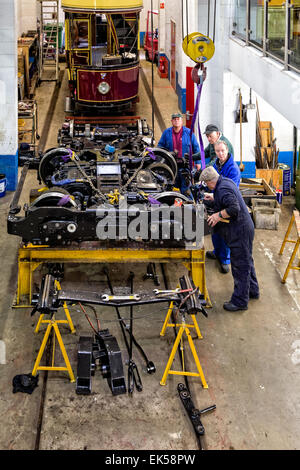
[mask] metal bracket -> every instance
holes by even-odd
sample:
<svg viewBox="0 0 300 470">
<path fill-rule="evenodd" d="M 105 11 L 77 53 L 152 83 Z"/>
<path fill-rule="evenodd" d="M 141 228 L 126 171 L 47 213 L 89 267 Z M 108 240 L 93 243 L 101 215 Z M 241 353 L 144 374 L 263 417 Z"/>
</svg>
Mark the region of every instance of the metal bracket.
<svg viewBox="0 0 300 470">
<path fill-rule="evenodd" d="M 96 369 L 96 361 L 100 361 L 100 369 L 103 375 L 107 380 L 113 395 L 117 395 L 126 393 L 126 388 L 121 353 L 116 338 L 110 334 L 109 330 L 105 329 L 98 332 L 95 336 L 95 342 L 91 336 L 83 336 L 79 338 L 78 355 L 77 375 L 76 382 L 76 394 L 90 394 L 92 389 L 91 384 L 91 377 L 94 373 Z"/>
<path fill-rule="evenodd" d="M 93 347 L 93 343 L 92 336 L 83 336 L 79 338 L 77 358 L 78 359 L 77 364 L 76 390 L 76 393 L 86 395 L 91 393 L 91 386 L 92 364 L 93 355 L 92 353 Z"/>
<path fill-rule="evenodd" d="M 149 263 L 147 267 L 147 273 L 143 276 L 143 280 L 152 279 L 153 279 L 155 285 L 157 286 L 161 285 L 160 284 L 159 278 L 156 272 L 156 270 L 155 263 Z"/>
<path fill-rule="evenodd" d="M 178 392 L 181 400 L 187 412 L 189 418 L 192 424 L 200 445 L 201 445 L 200 439 L 205 433 L 205 429 L 201 421 L 200 416 L 208 412 L 216 409 L 216 404 L 202 410 L 196 409 L 195 407 L 190 393 L 184 384 L 179 383 L 177 387 Z"/>
</svg>

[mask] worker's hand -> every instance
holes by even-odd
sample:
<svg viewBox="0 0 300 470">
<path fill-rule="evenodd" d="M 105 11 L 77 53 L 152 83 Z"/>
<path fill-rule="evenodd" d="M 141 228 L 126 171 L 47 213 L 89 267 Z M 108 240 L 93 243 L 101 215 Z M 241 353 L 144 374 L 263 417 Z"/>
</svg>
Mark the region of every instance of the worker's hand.
<svg viewBox="0 0 300 470">
<path fill-rule="evenodd" d="M 214 199 L 214 195 L 211 193 L 204 193 L 204 200 L 211 201 L 215 200 Z"/>
<path fill-rule="evenodd" d="M 197 171 L 201 170 L 201 164 L 196 164 L 195 166 Z"/>
<path fill-rule="evenodd" d="M 207 218 L 208 225 L 213 227 L 221 220 L 221 216 L 220 218 L 219 213 L 215 213 L 211 215 Z"/>
</svg>

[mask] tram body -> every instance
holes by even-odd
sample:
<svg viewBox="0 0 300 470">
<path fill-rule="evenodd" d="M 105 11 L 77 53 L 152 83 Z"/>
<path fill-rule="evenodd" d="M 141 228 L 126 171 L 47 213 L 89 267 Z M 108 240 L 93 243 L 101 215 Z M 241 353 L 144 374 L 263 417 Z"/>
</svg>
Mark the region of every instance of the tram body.
<svg viewBox="0 0 300 470">
<path fill-rule="evenodd" d="M 65 14 L 66 58 L 70 92 L 70 96 L 68 105 L 69 111 L 86 111 L 115 112 L 129 110 L 137 99 L 138 93 L 139 71 L 139 15 L 143 5 L 141 0 L 62 0 L 61 4 Z"/>
</svg>

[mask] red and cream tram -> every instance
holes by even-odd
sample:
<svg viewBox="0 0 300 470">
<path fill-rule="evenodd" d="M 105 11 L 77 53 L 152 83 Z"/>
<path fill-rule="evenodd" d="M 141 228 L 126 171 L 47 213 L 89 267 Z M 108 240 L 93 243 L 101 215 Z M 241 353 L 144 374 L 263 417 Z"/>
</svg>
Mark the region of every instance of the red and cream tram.
<svg viewBox="0 0 300 470">
<path fill-rule="evenodd" d="M 129 110 L 137 99 L 139 76 L 139 14 L 142 8 L 142 0 L 62 0 L 61 4 L 65 14 L 65 33 L 66 57 L 70 91 L 70 96 L 68 100 L 68 110 L 76 111 L 87 110 L 104 112 Z"/>
</svg>

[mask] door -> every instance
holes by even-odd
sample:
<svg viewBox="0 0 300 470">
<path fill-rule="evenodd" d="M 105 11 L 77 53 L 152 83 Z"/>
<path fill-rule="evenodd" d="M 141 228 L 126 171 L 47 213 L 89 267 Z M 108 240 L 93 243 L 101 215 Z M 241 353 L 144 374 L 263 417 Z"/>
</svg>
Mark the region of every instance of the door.
<svg viewBox="0 0 300 470">
<path fill-rule="evenodd" d="M 170 77 L 171 85 L 174 89 L 176 92 L 176 60 L 175 62 L 176 56 L 176 24 L 175 22 L 171 20 L 171 68 Z"/>
</svg>

